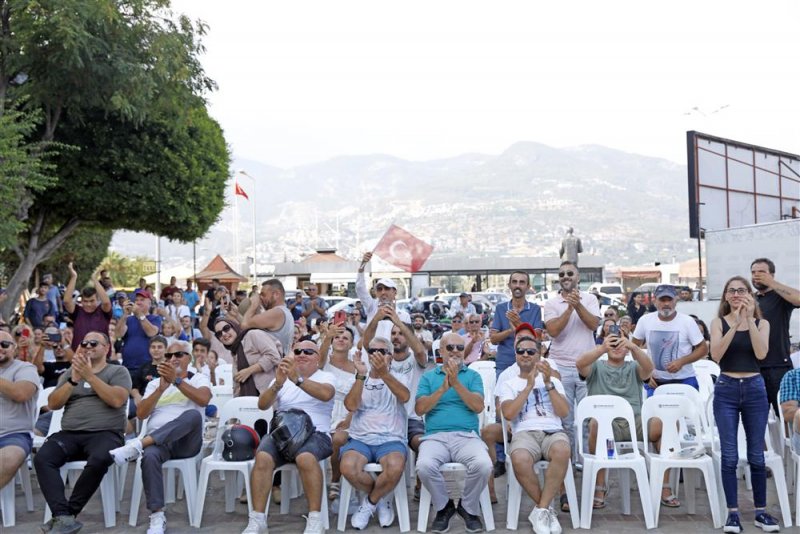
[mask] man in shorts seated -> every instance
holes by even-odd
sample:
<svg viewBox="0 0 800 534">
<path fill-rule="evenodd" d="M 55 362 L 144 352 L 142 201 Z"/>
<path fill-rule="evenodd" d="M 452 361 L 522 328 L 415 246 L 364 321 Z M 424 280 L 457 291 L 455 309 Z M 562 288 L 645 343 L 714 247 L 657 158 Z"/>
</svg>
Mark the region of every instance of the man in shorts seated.
<svg viewBox="0 0 800 534">
<path fill-rule="evenodd" d="M 555 512 L 550 509 L 550 505 L 559 490 L 568 468 L 571 452 L 569 439 L 563 428 L 561 419 L 568 414 L 569 408 L 563 387 L 558 379 L 552 377 L 551 366 L 540 360 L 541 343 L 528 332 L 523 330 L 518 333 L 514 341 L 514 347 L 519 374 L 507 380 L 498 396 L 503 417 L 511 423 L 513 435 L 509 448 L 515 476 L 522 487 L 535 503 L 529 519 L 536 534 L 560 533 L 561 529 Z M 537 476 L 534 472 L 534 465 L 542 459 L 550 461 L 545 476 L 544 488 L 539 488 Z"/>
<path fill-rule="evenodd" d="M 587 383 L 587 395 L 614 395 L 624 398 L 633 409 L 638 440 L 643 440 L 641 417 L 642 395 L 642 382 L 650 378 L 654 368 L 652 359 L 630 339 L 618 333 L 613 333 L 605 338 L 604 343 L 579 357 L 575 364 L 580 375 Z M 604 508 L 607 491 L 605 470 L 599 470 L 592 507 L 596 509 Z M 617 419 L 612 422 L 615 442 L 632 440 L 627 420 Z M 595 454 L 597 437 L 597 424 L 593 419 L 589 426 L 588 444 L 590 453 Z M 633 361 L 625 361 L 629 351 L 633 357 Z M 607 360 L 599 360 L 603 354 L 607 354 Z M 670 495 L 672 500 L 666 502 L 673 502 L 675 497 Z"/>
</svg>

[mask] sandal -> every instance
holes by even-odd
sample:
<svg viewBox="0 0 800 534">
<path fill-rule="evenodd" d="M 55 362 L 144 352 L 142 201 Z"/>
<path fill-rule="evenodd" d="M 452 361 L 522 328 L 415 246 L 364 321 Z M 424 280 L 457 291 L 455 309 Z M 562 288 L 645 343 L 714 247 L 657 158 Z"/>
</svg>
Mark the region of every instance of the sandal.
<svg viewBox="0 0 800 534">
<path fill-rule="evenodd" d="M 674 494 L 670 494 L 669 496 L 661 498 L 660 502 L 662 506 L 672 508 L 678 508 L 682 505 Z"/>
<path fill-rule="evenodd" d="M 569 513 L 570 512 L 570 508 L 567 495 L 563 493 L 560 497 L 560 510 L 565 513 Z"/>
<path fill-rule="evenodd" d="M 609 487 L 597 485 L 595 487 L 595 492 L 602 492 L 602 497 L 593 497 L 593 510 L 601 509 L 605 508 L 606 504 L 606 499 L 609 491 Z"/>
<path fill-rule="evenodd" d="M 328 486 L 328 497 L 330 501 L 334 500 L 339 496 L 340 490 L 340 482 L 331 482 Z"/>
</svg>

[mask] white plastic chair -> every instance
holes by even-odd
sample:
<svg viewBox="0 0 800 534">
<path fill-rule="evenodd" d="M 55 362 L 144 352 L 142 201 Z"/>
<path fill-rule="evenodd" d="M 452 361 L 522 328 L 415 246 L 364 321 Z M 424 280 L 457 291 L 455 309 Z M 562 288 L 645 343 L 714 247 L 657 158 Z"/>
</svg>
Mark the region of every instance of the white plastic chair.
<svg viewBox="0 0 800 534">
<path fill-rule="evenodd" d="M 495 362 L 488 360 L 478 360 L 467 366 L 480 374 L 482 380 L 484 391 L 484 409 L 479 418 L 479 427 L 483 428 L 486 424 L 490 424 L 494 422 L 496 417 L 496 412 L 494 392 L 495 388 L 496 380 Z"/>
<path fill-rule="evenodd" d="M 779 424 L 779 431 L 780 455 L 786 459 L 787 466 L 789 469 L 788 485 L 795 488 L 794 491 L 797 492 L 797 484 L 798 480 L 796 476 L 796 471 L 797 467 L 795 458 L 793 454 L 791 436 L 792 429 L 788 427 L 784 418 L 783 411 L 779 406 L 778 414 Z M 777 399 L 781 399 L 781 392 L 779 390 Z M 795 524 L 800 524 L 797 520 Z"/>
<path fill-rule="evenodd" d="M 590 530 L 593 508 L 593 489 L 599 469 L 618 469 L 633 470 L 636 476 L 646 526 L 647 530 L 654 528 L 653 510 L 645 459 L 639 452 L 634 415 L 631 405 L 623 398 L 611 395 L 594 395 L 585 397 L 577 406 L 575 419 L 578 429 L 582 429 L 588 420 L 593 419 L 597 420 L 597 445 L 595 454 L 583 452 L 584 463 L 580 519 L 582 528 Z M 625 419 L 628 423 L 631 433 L 632 451 L 622 456 L 616 454 L 611 458 L 606 457 L 605 442 L 614 439 L 612 423 L 617 418 Z M 624 514 L 630 514 L 630 482 L 628 476 L 623 476 L 621 487 Z M 585 451 L 582 431 L 577 431 L 578 451 Z"/>
<path fill-rule="evenodd" d="M 225 512 L 233 512 L 235 508 L 235 499 L 240 493 L 237 489 L 237 477 L 233 474 L 239 474 L 243 477 L 248 503 L 248 512 L 252 511 L 252 500 L 250 484 L 250 474 L 255 460 L 241 461 L 226 461 L 221 457 L 224 447 L 222 440 L 226 423 L 231 419 L 238 419 L 240 424 L 253 427 L 256 421 L 261 420 L 270 421 L 272 410 L 258 410 L 258 397 L 237 397 L 227 402 L 219 411 L 219 425 L 212 452 L 209 456 L 202 459 L 201 464 L 194 517 L 194 526 L 199 528 L 201 524 L 209 477 L 212 471 L 232 472 L 225 479 Z"/>
<path fill-rule="evenodd" d="M 3 527 L 7 528 L 15 526 L 15 495 L 17 480 L 21 482 L 26 500 L 27 512 L 34 512 L 32 489 L 29 469 L 27 459 L 22 464 L 15 475 L 4 487 L 0 488 L 0 508 L 3 518 Z"/>
<path fill-rule="evenodd" d="M 164 462 L 161 469 L 168 471 L 168 476 L 172 476 L 173 470 L 177 469 L 181 474 L 186 501 L 189 524 L 193 525 L 192 516 L 195 510 L 197 494 L 197 465 L 200 460 L 202 451 L 193 457 L 182 459 L 174 459 Z M 129 516 L 129 525 L 136 527 L 137 523 L 141 498 L 143 491 L 142 466 L 142 456 L 136 462 L 136 467 L 134 475 L 131 499 L 131 506 Z M 142 429 L 139 435 L 139 439 L 143 439 L 147 434 L 149 418 L 142 423 Z M 165 486 L 168 480 L 165 479 Z"/>
<path fill-rule="evenodd" d="M 517 530 L 519 521 L 519 512 L 523 495 L 522 488 L 515 476 L 509 448 L 508 435 L 506 431 L 506 421 L 501 412 L 501 421 L 506 462 L 507 484 L 507 530 Z M 571 461 L 568 465 L 564 481 L 573 529 L 580 529 L 579 506 Z M 534 467 L 534 471 L 538 474 L 540 481 L 539 485 L 540 489 L 544 487 L 544 478 L 549 462 L 545 461 L 538 461 Z"/>
<path fill-rule="evenodd" d="M 233 365 L 226 363 L 220 363 L 217 367 L 215 371 L 215 376 L 217 380 L 217 384 L 220 384 L 220 378 L 224 381 L 223 385 L 228 386 L 232 388 L 233 384 Z"/>
<path fill-rule="evenodd" d="M 218 411 L 222 409 L 223 406 L 233 398 L 233 388 L 232 384 L 227 384 L 220 386 L 211 386 L 212 398 L 209 403 L 217 407 Z"/>
<path fill-rule="evenodd" d="M 720 368 L 718 364 L 712 360 L 707 359 L 704 359 L 693 362 L 692 365 L 695 371 L 696 375 L 713 375 L 719 377 L 721 372 Z"/>
<path fill-rule="evenodd" d="M 426 532 L 431 503 L 431 495 L 423 483 L 422 485 L 420 495 L 417 530 L 419 532 Z M 495 525 L 488 485 L 483 490 L 480 496 L 480 504 L 485 530 L 490 532 L 495 530 Z M 467 471 L 466 465 L 460 463 L 452 462 L 442 464 L 440 469 L 443 473 L 452 472 L 460 472 L 465 475 Z"/>
<path fill-rule="evenodd" d="M 410 518 L 408 500 L 408 496 L 405 473 L 404 471 L 393 491 L 395 504 L 400 532 L 406 532 L 410 531 Z M 341 481 L 341 488 L 339 500 L 339 504 L 337 530 L 341 532 L 345 532 L 348 513 L 347 515 L 350 498 L 353 488 L 346 477 L 342 476 Z M 378 463 L 369 463 L 364 466 L 364 471 L 376 478 L 378 474 L 382 472 L 382 466 Z M 322 499 L 325 500 L 324 494 Z"/>
<path fill-rule="evenodd" d="M 659 419 L 662 424 L 661 453 L 645 448 L 645 455 L 648 460 L 650 469 L 650 488 L 654 513 L 654 523 L 657 528 L 660 511 L 660 488 L 665 470 L 672 468 L 683 469 L 687 494 L 688 512 L 691 515 L 696 513 L 695 497 L 694 469 L 700 470 L 705 480 L 714 529 L 722 528 L 721 512 L 717 505 L 719 501 L 718 491 L 712 458 L 704 454 L 703 457 L 682 459 L 674 457 L 674 453 L 682 449 L 682 432 L 678 429 L 685 427 L 685 421 L 699 429 L 701 425 L 697 407 L 690 398 L 677 395 L 655 395 L 647 399 L 642 408 L 642 428 L 647 429 L 652 419 Z"/>
<path fill-rule="evenodd" d="M 34 421 L 34 425 L 40 413 L 41 408 L 46 407 L 48 403 L 49 396 L 55 389 L 55 387 L 49 387 L 40 391 L 37 400 L 36 415 Z M 40 436 L 34 435 L 32 448 L 37 451 L 44 443 L 46 436 Z M 50 433 L 48 430 L 48 436 Z"/>
<path fill-rule="evenodd" d="M 795 489 L 795 505 L 796 513 L 795 524 L 800 526 L 800 492 L 798 489 L 798 485 L 800 485 L 800 456 L 797 452 L 792 449 L 791 452 L 791 456 L 793 461 L 794 467 L 793 466 L 794 471 Z"/>
</svg>

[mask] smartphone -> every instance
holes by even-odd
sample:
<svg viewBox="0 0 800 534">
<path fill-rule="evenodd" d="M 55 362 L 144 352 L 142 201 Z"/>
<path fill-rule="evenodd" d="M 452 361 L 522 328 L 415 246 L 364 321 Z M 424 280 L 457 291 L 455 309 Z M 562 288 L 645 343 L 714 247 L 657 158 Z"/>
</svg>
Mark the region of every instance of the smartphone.
<svg viewBox="0 0 800 534">
<path fill-rule="evenodd" d="M 347 315 L 345 311 L 344 310 L 340 310 L 336 312 L 335 312 L 333 321 L 335 325 L 340 326 L 344 325 L 346 323 Z"/>
<path fill-rule="evenodd" d="M 609 335 L 619 336 L 620 334 L 620 326 L 615 324 L 610 326 L 608 331 Z"/>
<path fill-rule="evenodd" d="M 62 337 L 61 333 L 49 333 L 45 334 L 47 341 L 56 344 L 60 343 L 62 339 Z"/>
</svg>

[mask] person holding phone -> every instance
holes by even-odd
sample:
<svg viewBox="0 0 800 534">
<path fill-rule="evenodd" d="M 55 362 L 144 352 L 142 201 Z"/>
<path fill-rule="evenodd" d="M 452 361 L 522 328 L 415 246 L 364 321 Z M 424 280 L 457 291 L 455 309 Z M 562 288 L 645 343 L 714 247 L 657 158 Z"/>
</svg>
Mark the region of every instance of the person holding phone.
<svg viewBox="0 0 800 534">
<path fill-rule="evenodd" d="M 722 484 L 728 509 L 728 517 L 723 531 L 737 533 L 742 530 L 738 507 L 738 482 L 736 473 L 738 462 L 738 431 L 740 418 L 746 437 L 748 462 L 750 467 L 755 515 L 754 525 L 766 532 L 777 532 L 780 528 L 778 521 L 766 511 L 766 469 L 764 455 L 766 427 L 770 408 L 764 379 L 760 372 L 759 362 L 767 357 L 770 327 L 768 321 L 762 319 L 749 282 L 744 277 L 736 276 L 726 282 L 717 317 L 711 322 L 711 342 L 713 358 L 720 366 L 721 373 L 715 384 L 713 403 L 714 415 L 720 438 Z"/>
</svg>

